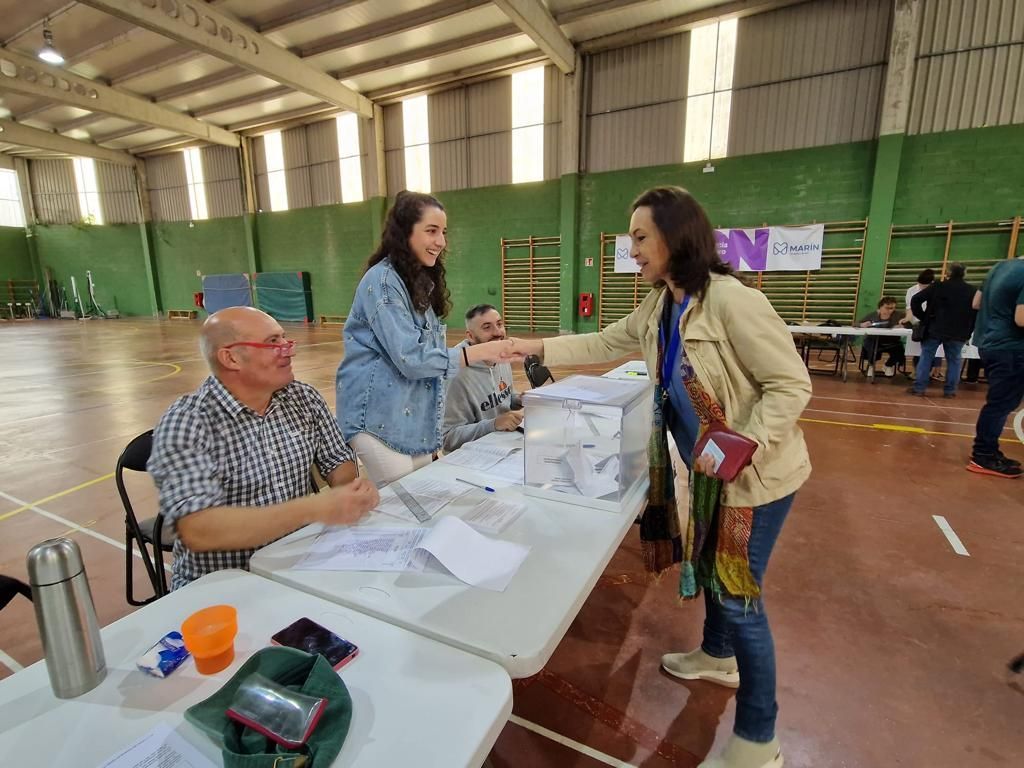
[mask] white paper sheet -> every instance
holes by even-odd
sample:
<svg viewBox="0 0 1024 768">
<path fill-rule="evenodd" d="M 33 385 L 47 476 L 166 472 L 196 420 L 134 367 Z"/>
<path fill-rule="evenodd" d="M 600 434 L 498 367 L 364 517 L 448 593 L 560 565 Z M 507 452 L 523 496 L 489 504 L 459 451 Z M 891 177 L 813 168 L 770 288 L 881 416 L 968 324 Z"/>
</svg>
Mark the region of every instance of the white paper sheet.
<svg viewBox="0 0 1024 768">
<path fill-rule="evenodd" d="M 471 490 L 464 485 L 435 480 L 421 479 L 407 476 L 400 481 L 405 490 L 414 498 L 431 518 L 447 504 Z M 390 485 L 380 489 L 380 501 L 374 510 L 403 520 L 415 523 L 419 522 Z"/>
<path fill-rule="evenodd" d="M 494 591 L 504 591 L 529 552 L 529 547 L 489 538 L 479 533 L 457 517 L 443 517 L 431 528 L 371 528 L 363 527 L 326 529 L 314 542 L 306 556 L 292 567 L 298 570 L 384 571 L 423 571 L 431 555 L 447 570 L 465 583 Z"/>
<path fill-rule="evenodd" d="M 102 764 L 99 768 L 216 768 L 216 764 L 207 758 L 165 723 L 161 723 L 140 739 L 121 752 Z"/>
<path fill-rule="evenodd" d="M 504 591 L 529 552 L 529 547 L 490 538 L 479 533 L 457 517 L 441 518 L 419 547 L 428 551 L 448 570 L 459 579 L 468 584 L 493 591 Z"/>
<path fill-rule="evenodd" d="M 498 534 L 522 514 L 527 509 L 524 505 L 503 501 L 492 497 L 488 497 L 461 516 L 462 520 L 481 532 L 489 534 Z"/>
<path fill-rule="evenodd" d="M 510 455 L 500 461 L 485 472 L 488 482 L 500 481 L 506 483 L 514 485 L 523 485 L 524 481 L 524 459 L 521 451 Z"/>
<path fill-rule="evenodd" d="M 298 570 L 380 571 L 408 571 L 412 565 L 422 569 L 422 563 L 415 563 L 414 550 L 428 533 L 427 528 L 391 527 L 358 527 L 326 528 L 314 541 L 305 556 L 292 567 Z"/>
<path fill-rule="evenodd" d="M 446 454 L 441 460 L 443 462 L 472 469 L 481 470 L 489 469 L 512 453 L 521 450 L 515 446 L 496 445 L 491 443 L 481 443 L 474 441 L 467 444 L 450 454 Z"/>
</svg>

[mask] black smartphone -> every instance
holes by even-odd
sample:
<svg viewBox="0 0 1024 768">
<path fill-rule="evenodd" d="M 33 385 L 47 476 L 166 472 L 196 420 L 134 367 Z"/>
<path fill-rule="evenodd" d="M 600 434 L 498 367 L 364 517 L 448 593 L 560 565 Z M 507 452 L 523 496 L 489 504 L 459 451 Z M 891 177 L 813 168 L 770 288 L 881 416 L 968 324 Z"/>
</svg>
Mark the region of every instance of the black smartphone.
<svg viewBox="0 0 1024 768">
<path fill-rule="evenodd" d="M 308 618 L 303 617 L 273 635 L 271 639 L 274 644 L 289 647 L 324 656 L 334 669 L 338 670 L 358 655 L 359 650 L 356 645 L 342 638 Z"/>
</svg>

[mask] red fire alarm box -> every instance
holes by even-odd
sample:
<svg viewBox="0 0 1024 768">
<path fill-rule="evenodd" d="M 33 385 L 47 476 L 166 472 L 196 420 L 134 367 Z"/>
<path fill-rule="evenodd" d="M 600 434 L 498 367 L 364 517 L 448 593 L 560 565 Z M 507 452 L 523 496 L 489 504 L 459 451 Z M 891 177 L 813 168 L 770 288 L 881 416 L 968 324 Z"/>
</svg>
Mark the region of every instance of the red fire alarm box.
<svg viewBox="0 0 1024 768">
<path fill-rule="evenodd" d="M 579 315 L 583 317 L 588 317 L 592 316 L 594 307 L 594 295 L 591 293 L 581 293 L 579 296 Z"/>
</svg>

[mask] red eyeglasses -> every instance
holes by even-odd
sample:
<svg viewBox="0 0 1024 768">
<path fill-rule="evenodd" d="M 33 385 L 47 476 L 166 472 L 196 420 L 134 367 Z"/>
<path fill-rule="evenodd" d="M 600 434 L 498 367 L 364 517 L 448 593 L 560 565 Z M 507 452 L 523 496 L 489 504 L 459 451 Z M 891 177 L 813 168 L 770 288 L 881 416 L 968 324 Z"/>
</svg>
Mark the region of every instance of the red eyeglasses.
<svg viewBox="0 0 1024 768">
<path fill-rule="evenodd" d="M 286 340 L 278 344 L 254 342 L 243 341 L 230 344 L 222 348 L 226 349 L 230 349 L 241 346 L 262 349 L 270 349 L 275 350 L 276 357 L 290 357 L 294 355 L 294 349 L 296 342 L 293 340 Z"/>
</svg>

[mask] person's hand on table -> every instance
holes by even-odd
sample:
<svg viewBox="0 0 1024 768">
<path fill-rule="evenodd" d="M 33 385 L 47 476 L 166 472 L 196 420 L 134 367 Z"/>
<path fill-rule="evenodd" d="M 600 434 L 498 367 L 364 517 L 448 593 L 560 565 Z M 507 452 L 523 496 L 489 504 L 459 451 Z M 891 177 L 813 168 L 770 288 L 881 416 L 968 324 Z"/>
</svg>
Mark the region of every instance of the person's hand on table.
<svg viewBox="0 0 1024 768">
<path fill-rule="evenodd" d="M 524 416 L 524 410 L 517 410 L 513 411 L 509 411 L 495 418 L 495 428 L 499 431 L 514 431 L 522 423 Z"/>
<path fill-rule="evenodd" d="M 379 494 L 375 485 L 368 478 L 358 477 L 349 483 L 323 490 L 315 497 L 318 507 L 315 521 L 328 525 L 350 525 L 356 523 L 379 503 Z"/>
</svg>

